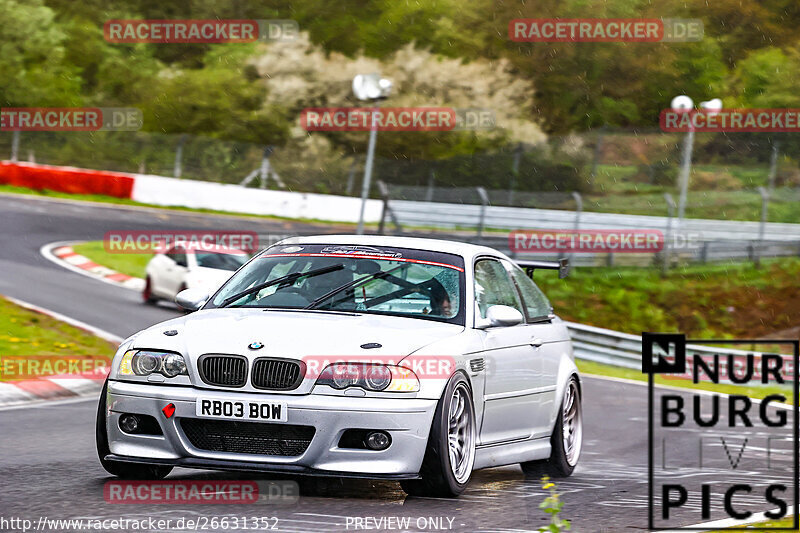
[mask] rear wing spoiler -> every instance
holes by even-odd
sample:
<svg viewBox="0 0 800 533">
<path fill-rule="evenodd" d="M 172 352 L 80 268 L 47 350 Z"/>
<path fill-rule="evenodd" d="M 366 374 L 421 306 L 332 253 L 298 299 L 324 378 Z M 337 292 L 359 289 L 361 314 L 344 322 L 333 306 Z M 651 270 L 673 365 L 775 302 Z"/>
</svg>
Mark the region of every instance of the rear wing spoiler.
<svg viewBox="0 0 800 533">
<path fill-rule="evenodd" d="M 563 258 L 556 261 L 549 261 L 533 260 L 529 261 L 523 260 L 515 260 L 516 264 L 522 268 L 524 268 L 527 275 L 532 278 L 533 274 L 536 269 L 543 269 L 558 270 L 560 279 L 563 279 L 567 277 L 570 271 L 569 259 Z"/>
</svg>

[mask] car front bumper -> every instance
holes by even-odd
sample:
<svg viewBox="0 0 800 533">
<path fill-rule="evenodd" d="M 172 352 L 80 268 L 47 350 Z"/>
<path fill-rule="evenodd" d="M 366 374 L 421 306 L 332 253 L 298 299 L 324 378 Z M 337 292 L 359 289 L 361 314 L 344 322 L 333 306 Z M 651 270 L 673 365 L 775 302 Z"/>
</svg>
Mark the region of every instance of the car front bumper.
<svg viewBox="0 0 800 533">
<path fill-rule="evenodd" d="M 109 459 L 142 463 L 163 464 L 196 468 L 269 471 L 303 474 L 399 479 L 416 478 L 420 469 L 436 405 L 436 400 L 314 395 L 292 395 L 269 393 L 249 393 L 108 381 L 106 423 L 110 452 Z M 305 451 L 297 456 L 282 456 L 200 450 L 191 444 L 179 423 L 182 418 L 196 418 L 195 401 L 201 396 L 237 401 L 256 400 L 286 402 L 288 407 L 288 424 L 315 427 L 315 434 Z M 390 434 L 393 443 L 386 450 L 378 451 L 363 449 L 340 448 L 337 443 L 346 429 L 382 430 Z M 163 435 L 140 435 L 123 433 L 119 427 L 119 417 L 124 413 L 150 415 L 158 421 Z M 161 411 L 169 403 L 175 404 L 175 412 L 169 419 Z"/>
</svg>

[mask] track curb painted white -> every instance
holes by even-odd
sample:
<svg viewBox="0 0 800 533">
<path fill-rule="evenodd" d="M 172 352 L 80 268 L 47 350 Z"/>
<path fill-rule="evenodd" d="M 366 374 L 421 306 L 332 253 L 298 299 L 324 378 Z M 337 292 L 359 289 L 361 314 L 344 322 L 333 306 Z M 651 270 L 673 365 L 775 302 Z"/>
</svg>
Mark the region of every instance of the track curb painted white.
<svg viewBox="0 0 800 533">
<path fill-rule="evenodd" d="M 0 382 L 0 410 L 23 407 L 33 407 L 38 405 L 59 403 L 97 396 L 102 388 L 104 379 L 98 379 L 53 377 L 51 378 L 44 377 L 36 379 L 8 382 Z M 100 338 L 117 345 L 121 343 L 123 339 L 118 336 L 67 316 L 9 296 L 3 296 L 9 301 L 25 309 L 48 316 L 94 335 Z"/>
<path fill-rule="evenodd" d="M 72 250 L 73 246 L 87 241 L 61 241 L 43 245 L 40 249 L 40 254 L 50 261 L 64 268 L 99 281 L 138 292 L 142 291 L 144 287 L 144 279 L 130 276 L 118 272 L 96 263 Z"/>
</svg>

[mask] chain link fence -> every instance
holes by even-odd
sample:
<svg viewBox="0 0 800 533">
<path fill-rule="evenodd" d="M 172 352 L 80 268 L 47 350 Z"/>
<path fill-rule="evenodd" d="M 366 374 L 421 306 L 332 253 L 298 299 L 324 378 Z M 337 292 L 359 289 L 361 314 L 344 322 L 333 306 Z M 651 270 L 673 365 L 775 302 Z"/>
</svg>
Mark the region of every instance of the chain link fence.
<svg viewBox="0 0 800 533">
<path fill-rule="evenodd" d="M 681 159 L 680 150 L 683 134 L 643 131 L 601 130 L 552 138 L 536 145 L 520 143 L 478 153 L 437 160 L 376 157 L 374 176 L 385 183 L 391 200 L 551 209 L 575 211 L 579 209 L 574 193 L 581 194 L 582 211 L 641 215 L 670 216 L 664 193 L 678 197 L 677 183 Z M 303 192 L 358 195 L 363 174 L 364 154 L 348 153 L 327 141 L 314 144 L 310 135 L 277 148 L 196 136 L 135 132 L 18 132 L 0 132 L 0 154 L 5 158 L 49 164 L 167 176 Z M 737 220 L 760 220 L 764 211 L 758 187 L 765 187 L 769 192 L 766 214 L 768 222 L 800 223 L 800 134 L 725 134 L 697 133 L 692 156 L 693 165 L 686 205 L 686 217 Z M 408 133 L 379 134 L 378 146 L 382 135 L 412 135 Z M 381 197 L 379 189 L 373 188 L 372 197 Z M 486 198 L 482 198 L 476 187 L 484 188 Z"/>
</svg>

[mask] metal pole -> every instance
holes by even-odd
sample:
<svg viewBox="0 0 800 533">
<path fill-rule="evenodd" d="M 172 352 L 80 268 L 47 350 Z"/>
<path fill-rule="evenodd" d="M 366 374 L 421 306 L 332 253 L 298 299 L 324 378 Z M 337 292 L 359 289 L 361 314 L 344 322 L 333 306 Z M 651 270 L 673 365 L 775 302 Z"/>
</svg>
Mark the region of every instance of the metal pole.
<svg viewBox="0 0 800 533">
<path fill-rule="evenodd" d="M 479 220 L 477 231 L 477 237 L 481 239 L 484 228 L 486 209 L 489 202 L 487 191 L 482 187 L 475 187 L 481 201 Z"/>
<path fill-rule="evenodd" d="M 758 243 L 755 252 L 755 265 L 760 266 L 760 250 L 763 244 L 765 233 L 765 227 L 767 220 L 767 216 L 769 197 L 769 191 L 763 187 L 758 187 L 758 190 L 761 196 L 762 200 L 761 219 L 760 219 Z"/>
<path fill-rule="evenodd" d="M 372 117 L 366 164 L 362 186 L 361 205 L 357 229 L 355 234 L 362 235 L 364 232 L 364 217 L 366 202 L 368 198 L 371 183 L 372 171 L 377 132 L 377 115 L 379 108 L 377 103 L 372 111 Z"/>
<path fill-rule="evenodd" d="M 434 197 L 435 177 L 435 171 L 432 167 L 429 171 L 429 174 L 425 202 L 432 202 Z"/>
<path fill-rule="evenodd" d="M 678 220 L 677 227 L 681 228 L 681 223 L 685 215 L 685 211 L 687 200 L 691 167 L 691 160 L 695 133 L 692 127 L 685 136 L 682 157 L 681 170 L 679 180 L 679 185 L 680 191 L 678 207 Z"/>
<path fill-rule="evenodd" d="M 18 162 L 18 155 L 20 140 L 20 130 L 15 130 L 12 135 L 11 158 L 11 162 Z"/>
<path fill-rule="evenodd" d="M 667 204 L 668 212 L 667 225 L 663 248 L 663 254 L 664 260 L 662 266 L 662 276 L 666 276 L 668 270 L 670 266 L 670 257 L 672 234 L 672 227 L 675 208 L 676 207 L 673 197 L 668 193 L 664 193 L 664 197 Z"/>
<path fill-rule="evenodd" d="M 777 162 L 779 151 L 780 141 L 775 140 L 772 145 L 772 151 L 770 161 L 770 165 L 768 177 L 768 187 L 769 191 L 774 190 L 775 185 L 775 181 L 777 170 Z"/>
</svg>

